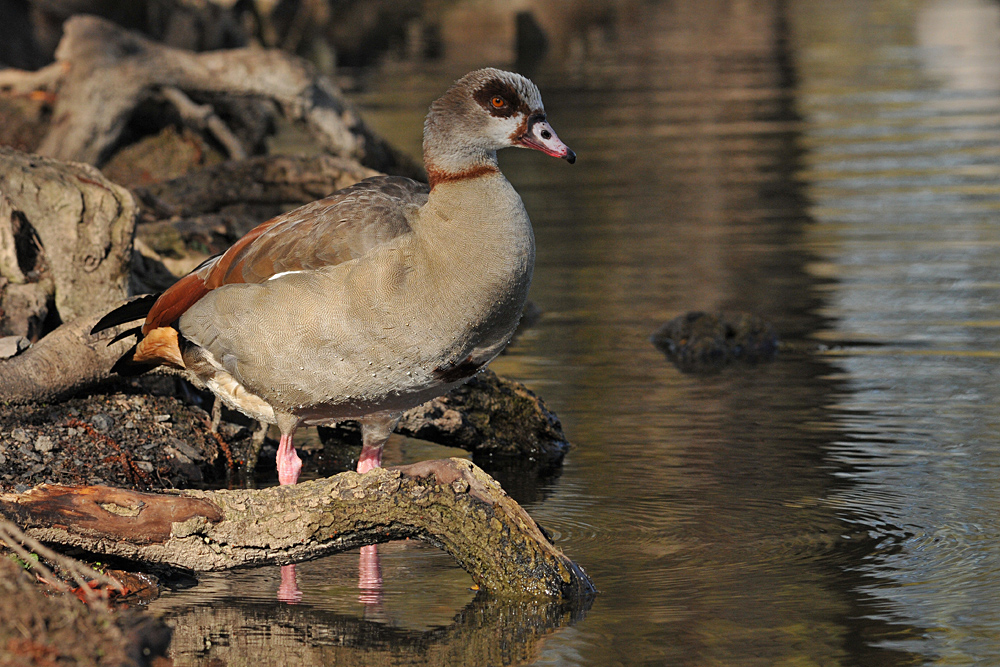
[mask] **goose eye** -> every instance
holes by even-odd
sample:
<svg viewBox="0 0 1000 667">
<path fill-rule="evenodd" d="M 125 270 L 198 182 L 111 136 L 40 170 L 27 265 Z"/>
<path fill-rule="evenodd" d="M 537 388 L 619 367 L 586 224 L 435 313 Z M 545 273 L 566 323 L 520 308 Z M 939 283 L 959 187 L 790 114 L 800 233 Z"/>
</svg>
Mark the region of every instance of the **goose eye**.
<svg viewBox="0 0 1000 667">
<path fill-rule="evenodd" d="M 504 98 L 500 96 L 495 96 L 490 100 L 492 107 L 498 109 L 506 106 L 506 102 Z"/>
</svg>

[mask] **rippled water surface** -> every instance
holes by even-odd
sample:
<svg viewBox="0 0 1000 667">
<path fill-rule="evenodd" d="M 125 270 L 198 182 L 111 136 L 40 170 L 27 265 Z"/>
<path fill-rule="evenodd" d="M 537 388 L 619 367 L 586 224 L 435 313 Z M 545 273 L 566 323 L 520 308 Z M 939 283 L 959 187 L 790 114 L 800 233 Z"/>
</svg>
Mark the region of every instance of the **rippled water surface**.
<svg viewBox="0 0 1000 667">
<path fill-rule="evenodd" d="M 1000 4 L 984 0 L 774 2 L 525 2 L 549 36 L 547 56 L 522 58 L 520 67 L 540 85 L 552 125 L 580 157 L 574 167 L 536 153 L 507 151 L 500 160 L 536 225 L 538 260 L 531 297 L 544 314 L 492 368 L 529 384 L 559 415 L 574 447 L 559 471 L 494 471 L 508 489 L 594 579 L 601 592 L 589 608 L 502 602 L 474 595 L 469 578 L 442 552 L 410 542 L 381 546 L 385 591 L 381 605 L 361 604 L 356 586 L 358 554 L 343 554 L 299 566 L 302 604 L 278 604 L 276 568 L 209 576 L 191 590 L 168 593 L 152 606 L 176 624 L 176 663 L 538 665 L 831 665 L 1000 664 L 1000 22 Z M 380 64 L 353 73 L 356 99 L 379 132 L 418 155 L 422 116 L 429 102 L 464 71 L 486 64 L 514 67 L 513 10 L 505 3 L 459 2 L 426 14 Z M 670 318 L 695 310 L 752 311 L 774 322 L 787 346 L 774 362 L 704 374 L 683 374 L 649 343 L 649 335 Z M 408 440 L 393 440 L 387 463 L 452 454 Z"/>
</svg>

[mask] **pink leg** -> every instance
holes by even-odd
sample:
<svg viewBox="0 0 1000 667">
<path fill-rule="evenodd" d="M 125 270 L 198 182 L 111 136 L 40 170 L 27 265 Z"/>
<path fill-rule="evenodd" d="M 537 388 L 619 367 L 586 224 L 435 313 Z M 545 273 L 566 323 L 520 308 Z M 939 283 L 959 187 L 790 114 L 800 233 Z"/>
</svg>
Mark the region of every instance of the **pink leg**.
<svg viewBox="0 0 1000 667">
<path fill-rule="evenodd" d="M 283 485 L 295 484 L 298 479 L 302 464 L 301 460 L 298 456 L 292 443 L 292 433 L 282 433 L 280 440 L 276 459 L 278 471 L 279 483 Z M 278 600 L 290 604 L 296 604 L 300 602 L 303 596 L 297 585 L 295 565 L 281 566 L 281 582 L 277 595 Z"/>
<path fill-rule="evenodd" d="M 376 446 L 370 446 L 367 442 L 363 447 L 357 465 L 357 472 L 364 473 L 376 468 L 381 467 L 382 449 L 384 443 L 380 443 Z"/>
<path fill-rule="evenodd" d="M 278 450 L 276 458 L 279 481 L 280 485 L 284 485 L 295 484 L 298 479 L 302 464 L 301 460 L 298 456 L 292 443 L 292 433 L 285 434 L 283 433 L 280 438 Z"/>
<path fill-rule="evenodd" d="M 358 461 L 357 470 L 360 474 L 381 466 L 382 452 L 383 447 L 399 420 L 399 414 L 376 413 L 361 420 L 363 447 Z"/>
<path fill-rule="evenodd" d="M 357 471 L 362 474 L 381 466 L 383 446 L 398 422 L 398 415 L 383 416 L 379 418 L 374 416 L 362 421 L 363 448 L 358 460 Z M 363 604 L 375 605 L 382 602 L 382 581 L 380 563 L 376 544 L 361 547 L 360 555 L 358 588 L 360 592 L 358 600 Z"/>
</svg>

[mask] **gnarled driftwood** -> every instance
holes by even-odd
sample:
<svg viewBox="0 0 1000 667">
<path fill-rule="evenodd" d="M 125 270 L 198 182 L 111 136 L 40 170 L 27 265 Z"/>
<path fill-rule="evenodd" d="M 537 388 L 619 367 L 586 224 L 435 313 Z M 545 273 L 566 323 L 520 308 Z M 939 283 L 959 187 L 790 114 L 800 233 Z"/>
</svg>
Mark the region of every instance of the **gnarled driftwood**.
<svg viewBox="0 0 1000 667">
<path fill-rule="evenodd" d="M 220 491 L 184 491 L 176 495 L 144 494 L 105 487 L 39 487 L 23 494 L 0 494 L 0 511 L 38 541 L 75 546 L 96 553 L 202 571 L 269 563 L 288 564 L 368 544 L 408 538 L 422 539 L 450 552 L 480 587 L 504 596 L 543 596 L 570 599 L 591 595 L 595 590 L 586 573 L 551 544 L 531 518 L 487 474 L 467 460 L 448 459 L 372 471 L 363 475 L 351 472 L 296 485 L 256 490 Z"/>
<path fill-rule="evenodd" d="M 380 170 L 416 176 L 421 169 L 369 130 L 350 103 L 328 79 L 317 75 L 306 61 L 277 50 L 268 50 L 255 47 L 199 53 L 163 46 L 96 16 L 72 16 L 64 25 L 64 35 L 56 51 L 56 62 L 37 72 L 0 71 L 0 88 L 19 94 L 41 88 L 55 93 L 52 123 L 38 150 L 41 154 L 99 165 L 110 155 L 139 106 L 151 100 L 169 101 L 164 92 L 176 98 L 178 93 L 196 98 L 256 96 L 274 101 L 289 120 L 305 123 L 321 148 L 335 154 L 353 158 Z"/>
</svg>

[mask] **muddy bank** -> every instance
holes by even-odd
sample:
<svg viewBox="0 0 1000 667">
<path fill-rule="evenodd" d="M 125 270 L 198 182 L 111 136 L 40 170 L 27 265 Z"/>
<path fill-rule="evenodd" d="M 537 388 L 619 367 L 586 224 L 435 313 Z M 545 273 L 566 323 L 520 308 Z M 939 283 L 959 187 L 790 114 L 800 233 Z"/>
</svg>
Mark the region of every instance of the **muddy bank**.
<svg viewBox="0 0 1000 667">
<path fill-rule="evenodd" d="M 96 485 L 107 485 L 139 490 L 177 488 L 224 483 L 240 459 L 234 458 L 233 451 L 242 452 L 250 434 L 247 428 L 225 422 L 217 434 L 210 433 L 210 415 L 204 410 L 165 394 L 174 390 L 175 379 L 158 382 L 136 382 L 134 387 L 119 387 L 128 390 L 78 397 L 59 403 L 18 406 L 0 406 L 0 489 L 22 491 L 41 483 Z M 143 394 L 147 385 L 158 385 L 152 388 L 162 395 Z"/>
</svg>

